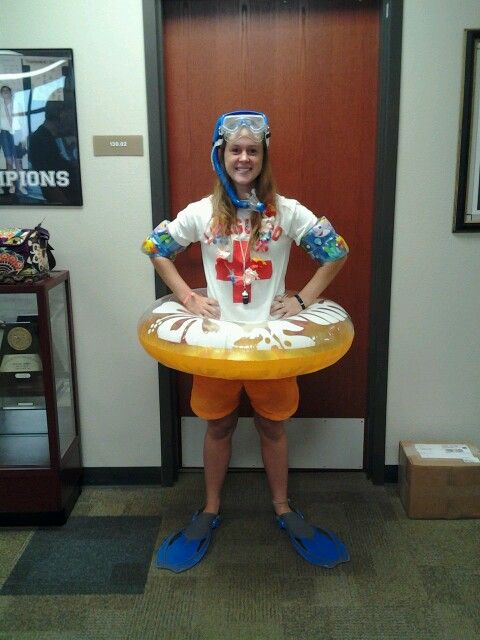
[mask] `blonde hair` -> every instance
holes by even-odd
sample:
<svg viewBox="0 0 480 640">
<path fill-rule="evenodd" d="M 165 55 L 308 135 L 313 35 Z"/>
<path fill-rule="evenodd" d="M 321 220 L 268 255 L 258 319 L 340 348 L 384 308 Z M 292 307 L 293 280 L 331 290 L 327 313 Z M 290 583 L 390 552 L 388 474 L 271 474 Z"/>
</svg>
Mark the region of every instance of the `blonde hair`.
<svg viewBox="0 0 480 640">
<path fill-rule="evenodd" d="M 212 202 L 213 211 L 211 223 L 211 229 L 215 235 L 231 235 L 233 228 L 236 223 L 236 214 L 237 210 L 227 194 L 218 176 L 214 184 Z M 255 181 L 253 187 L 259 200 L 265 204 L 275 206 L 276 192 L 276 187 L 273 176 L 267 146 L 263 141 L 263 159 L 261 172 Z M 250 247 L 253 247 L 259 238 L 262 217 L 260 213 L 253 213 L 251 224 Z M 225 148 L 225 141 L 219 149 L 219 159 L 224 169 L 223 153 Z"/>
</svg>

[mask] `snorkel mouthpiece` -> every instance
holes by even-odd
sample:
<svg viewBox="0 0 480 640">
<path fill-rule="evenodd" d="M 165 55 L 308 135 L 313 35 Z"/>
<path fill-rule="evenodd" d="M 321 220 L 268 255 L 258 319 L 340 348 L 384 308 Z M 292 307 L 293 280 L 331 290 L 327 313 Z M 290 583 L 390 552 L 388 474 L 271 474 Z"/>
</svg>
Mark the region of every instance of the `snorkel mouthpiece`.
<svg viewBox="0 0 480 640">
<path fill-rule="evenodd" d="M 243 128 L 247 128 L 249 132 L 255 140 L 264 141 L 268 147 L 269 139 L 269 126 L 267 116 L 261 112 L 251 111 L 235 111 L 222 114 L 218 119 L 214 128 L 212 146 L 211 159 L 213 167 L 217 174 L 226 192 L 233 204 L 237 208 L 250 209 L 261 213 L 265 210 L 266 205 L 258 200 L 254 188 L 247 199 L 239 199 L 233 187 L 226 174 L 219 157 L 219 150 L 224 140 L 226 141 L 234 137 L 240 133 Z"/>
</svg>

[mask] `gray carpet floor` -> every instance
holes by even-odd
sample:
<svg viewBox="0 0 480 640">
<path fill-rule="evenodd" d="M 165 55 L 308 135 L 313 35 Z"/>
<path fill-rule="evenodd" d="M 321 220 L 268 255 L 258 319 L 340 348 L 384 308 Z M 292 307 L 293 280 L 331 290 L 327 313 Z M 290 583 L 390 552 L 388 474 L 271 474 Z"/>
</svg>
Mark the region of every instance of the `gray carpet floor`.
<svg viewBox="0 0 480 640">
<path fill-rule="evenodd" d="M 290 481 L 291 496 L 310 521 L 335 531 L 346 541 L 352 560 L 331 570 L 312 567 L 295 554 L 286 537 L 274 524 L 264 473 L 230 473 L 227 478 L 223 508 L 224 520 L 205 559 L 196 568 L 179 575 L 154 568 L 154 551 L 164 536 L 187 523 L 192 512 L 201 506 L 203 490 L 201 473 L 182 473 L 175 487 L 85 487 L 66 526 L 59 528 L 0 528 L 0 639 L 85 640 L 101 638 L 119 640 L 295 640 L 478 639 L 480 635 L 480 520 L 411 520 L 406 517 L 394 485 L 374 486 L 360 472 L 291 473 Z"/>
</svg>

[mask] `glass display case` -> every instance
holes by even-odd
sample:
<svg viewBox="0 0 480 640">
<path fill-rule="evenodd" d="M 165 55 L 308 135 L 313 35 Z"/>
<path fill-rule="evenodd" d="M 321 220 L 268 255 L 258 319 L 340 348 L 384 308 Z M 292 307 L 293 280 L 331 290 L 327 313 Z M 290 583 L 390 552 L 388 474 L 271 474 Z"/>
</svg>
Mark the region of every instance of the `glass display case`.
<svg viewBox="0 0 480 640">
<path fill-rule="evenodd" d="M 0 285 L 0 524 L 39 523 L 59 524 L 65 521 L 79 494 L 81 474 L 74 347 L 69 276 L 68 271 L 53 271 L 50 276 L 37 282 L 11 285 Z"/>
</svg>

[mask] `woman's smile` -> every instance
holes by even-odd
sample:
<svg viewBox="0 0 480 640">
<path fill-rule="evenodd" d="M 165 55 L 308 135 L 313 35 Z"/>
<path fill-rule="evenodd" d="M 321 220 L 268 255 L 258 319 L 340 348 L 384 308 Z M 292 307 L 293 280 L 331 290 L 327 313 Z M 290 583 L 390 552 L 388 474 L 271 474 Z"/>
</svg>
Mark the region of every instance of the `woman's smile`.
<svg viewBox="0 0 480 640">
<path fill-rule="evenodd" d="M 245 193 L 251 190 L 254 182 L 261 172 L 263 160 L 263 144 L 252 140 L 249 136 L 242 135 L 242 136 L 227 142 L 224 154 L 224 161 L 226 172 L 232 181 L 239 196 L 244 197 Z"/>
</svg>

